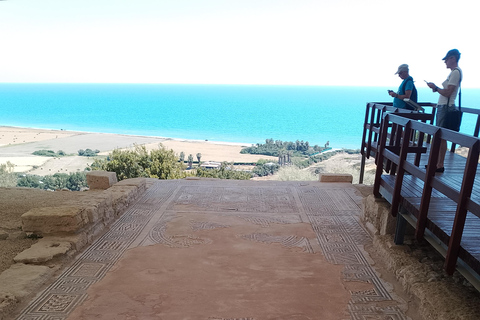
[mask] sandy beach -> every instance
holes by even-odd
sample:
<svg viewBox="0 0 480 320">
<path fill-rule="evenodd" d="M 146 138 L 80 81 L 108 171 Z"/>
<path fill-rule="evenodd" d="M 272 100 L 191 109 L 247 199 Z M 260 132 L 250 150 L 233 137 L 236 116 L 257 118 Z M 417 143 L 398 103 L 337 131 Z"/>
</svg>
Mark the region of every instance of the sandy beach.
<svg viewBox="0 0 480 320">
<path fill-rule="evenodd" d="M 82 171 L 93 161 L 91 158 L 78 156 L 78 150 L 85 149 L 100 150 L 100 155 L 106 155 L 114 149 L 134 148 L 135 145 L 145 145 L 148 151 L 157 148 L 160 143 L 168 149 L 172 149 L 177 154 L 184 152 L 186 158 L 191 153 L 196 161 L 196 153 L 202 153 L 201 161 L 255 162 L 261 159 L 270 159 L 275 160 L 277 158 L 259 155 L 241 154 L 240 150 L 250 144 L 217 142 L 196 140 L 180 140 L 163 137 L 153 137 L 115 134 L 27 128 L 0 126 L 0 165 L 11 161 L 15 166 L 14 171 L 32 174 L 47 175 L 59 172 L 71 172 Z M 73 155 L 59 158 L 36 156 L 31 153 L 38 150 L 52 150 L 56 152 L 60 150 Z"/>
</svg>

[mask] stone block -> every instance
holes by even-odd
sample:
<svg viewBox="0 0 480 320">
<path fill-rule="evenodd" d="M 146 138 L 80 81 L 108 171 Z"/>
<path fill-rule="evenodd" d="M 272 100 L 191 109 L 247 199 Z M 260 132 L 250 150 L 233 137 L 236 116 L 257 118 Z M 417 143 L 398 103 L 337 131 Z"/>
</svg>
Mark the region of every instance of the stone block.
<svg viewBox="0 0 480 320">
<path fill-rule="evenodd" d="M 29 265 L 18 263 L 11 266 L 11 267 L 0 274 L 0 287 L 2 291 L 11 295 L 16 299 L 21 301 L 25 297 L 33 293 L 38 293 L 38 289 L 48 280 L 55 270 L 47 266 L 33 265 Z"/>
<path fill-rule="evenodd" d="M 56 257 L 64 255 L 72 249 L 71 243 L 67 241 L 58 241 L 47 239 L 40 239 L 37 243 L 33 244 L 30 248 L 23 251 L 14 257 L 14 261 L 18 263 L 33 264 L 41 264 L 51 260 Z"/>
<path fill-rule="evenodd" d="M 0 319 L 7 319 L 7 315 L 13 311 L 19 302 L 15 297 L 13 294 L 2 292 L 0 292 Z"/>
<path fill-rule="evenodd" d="M 86 177 L 87 181 L 87 183 L 90 189 L 100 189 L 105 190 L 109 188 L 115 184 L 118 180 L 115 172 L 100 171 L 92 171 L 87 173 Z"/>
<path fill-rule="evenodd" d="M 114 185 L 117 186 L 134 186 L 138 188 L 138 192 L 142 193 L 143 192 L 146 190 L 147 182 L 147 178 L 133 178 L 131 179 L 126 179 L 119 182 Z M 157 179 L 153 179 L 156 181 L 157 181 Z"/>
<path fill-rule="evenodd" d="M 375 198 L 374 195 L 370 195 L 362 200 L 362 213 L 360 218 L 365 225 L 373 227 L 373 233 L 382 235 L 393 234 L 395 233 L 396 223 L 396 218 L 390 214 L 390 210 L 391 206 L 387 201 L 382 198 Z"/>
<path fill-rule="evenodd" d="M 88 213 L 81 207 L 72 206 L 70 207 L 64 206 L 66 207 L 54 207 L 34 208 L 25 213 L 21 216 L 22 220 L 22 227 L 24 232 L 31 233 L 42 236 L 46 234 L 65 233 L 75 233 L 89 222 Z"/>
<path fill-rule="evenodd" d="M 324 174 L 320 174 L 319 179 L 320 182 L 329 182 L 352 183 L 354 177 L 350 174 L 327 173 L 326 173 Z"/>
</svg>

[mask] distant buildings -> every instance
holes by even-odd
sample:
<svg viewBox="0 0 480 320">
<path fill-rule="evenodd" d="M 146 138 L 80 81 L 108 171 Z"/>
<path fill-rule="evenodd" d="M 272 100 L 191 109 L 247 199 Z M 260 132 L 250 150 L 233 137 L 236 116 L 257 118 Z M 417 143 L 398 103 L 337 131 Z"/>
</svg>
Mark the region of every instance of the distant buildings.
<svg viewBox="0 0 480 320">
<path fill-rule="evenodd" d="M 220 169 L 221 165 L 221 163 L 219 162 L 210 161 L 206 161 L 201 164 L 200 167 L 206 169 Z"/>
</svg>

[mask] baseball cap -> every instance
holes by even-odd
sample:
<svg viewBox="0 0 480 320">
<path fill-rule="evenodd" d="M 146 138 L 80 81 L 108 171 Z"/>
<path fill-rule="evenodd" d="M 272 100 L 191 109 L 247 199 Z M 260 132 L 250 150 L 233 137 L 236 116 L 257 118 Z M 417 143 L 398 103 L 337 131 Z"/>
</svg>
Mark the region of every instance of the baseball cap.
<svg viewBox="0 0 480 320">
<path fill-rule="evenodd" d="M 409 67 L 408 69 L 408 64 L 403 64 L 399 66 L 397 72 L 394 74 L 397 74 L 403 71 L 408 71 Z"/>
<path fill-rule="evenodd" d="M 446 55 L 442 60 L 445 60 L 452 56 L 455 56 L 457 60 L 457 62 L 460 58 L 460 54 L 461 56 L 460 52 L 456 49 L 451 49 L 453 50 L 449 50 Z"/>
</svg>

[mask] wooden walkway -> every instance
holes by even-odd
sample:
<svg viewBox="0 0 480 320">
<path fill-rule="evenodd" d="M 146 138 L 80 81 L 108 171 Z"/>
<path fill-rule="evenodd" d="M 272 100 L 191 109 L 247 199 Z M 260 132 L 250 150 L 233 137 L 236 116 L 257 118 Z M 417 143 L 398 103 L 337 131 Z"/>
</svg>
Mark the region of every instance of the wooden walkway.
<svg viewBox="0 0 480 320">
<path fill-rule="evenodd" d="M 478 137 L 478 122 L 473 136 L 455 132 L 432 125 L 435 114 L 435 108 L 429 113 L 405 112 L 394 110 L 389 105 L 370 103 L 367 107 L 362 144 L 362 154 L 364 158 L 375 157 L 377 166 L 374 188 L 374 196 L 382 196 L 391 203 L 391 214 L 397 217 L 397 228 L 395 238 L 397 245 L 402 243 L 407 221 L 415 228 L 415 236 L 418 241 L 427 240 L 445 257 L 445 271 L 451 275 L 457 268 L 480 292 L 480 170 L 478 166 L 480 143 Z M 446 140 L 450 147 L 445 160 L 445 173 L 435 173 L 441 140 Z M 456 146 L 462 146 L 465 156 L 452 152 Z"/>
</svg>

